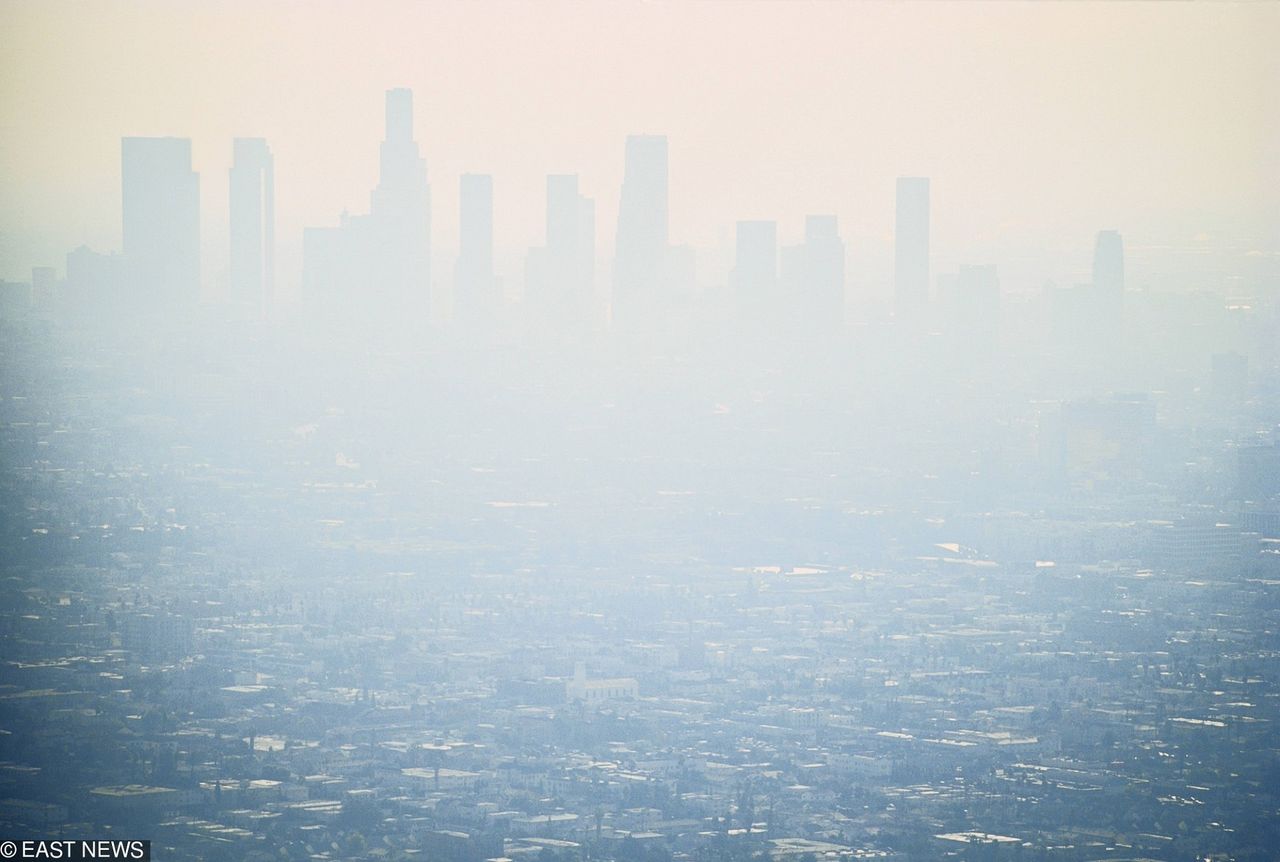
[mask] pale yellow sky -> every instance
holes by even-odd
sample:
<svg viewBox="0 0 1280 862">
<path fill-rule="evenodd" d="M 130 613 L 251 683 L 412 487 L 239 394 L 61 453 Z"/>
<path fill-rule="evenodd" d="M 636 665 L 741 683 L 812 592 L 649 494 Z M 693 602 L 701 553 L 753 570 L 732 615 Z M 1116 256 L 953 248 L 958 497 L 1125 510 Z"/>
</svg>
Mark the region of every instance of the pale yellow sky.
<svg viewBox="0 0 1280 862">
<path fill-rule="evenodd" d="M 456 251 L 457 175 L 468 170 L 495 174 L 497 242 L 518 251 L 541 240 L 545 173 L 577 172 L 585 194 L 596 198 L 601 251 L 611 248 L 626 133 L 665 133 L 670 137 L 672 240 L 714 247 L 740 218 L 777 218 L 783 241 L 799 236 L 805 212 L 839 213 L 857 274 L 878 279 L 891 225 L 894 176 L 917 173 L 933 177 L 936 270 L 962 260 L 1035 259 L 1054 278 L 1085 270 L 1094 230 L 1116 226 L 1130 238 L 1169 241 L 1200 232 L 1252 233 L 1273 244 L 1280 205 L 1279 5 L 1203 3 L 677 3 L 75 2 L 7 0 L 0 8 L 0 200 L 0 277 L 22 278 L 32 264 L 61 265 L 64 252 L 83 240 L 102 250 L 119 247 L 119 137 L 166 134 L 191 137 L 202 181 L 206 280 L 216 284 L 225 265 L 226 177 L 233 135 L 266 136 L 276 156 L 282 286 L 296 283 L 301 228 L 335 223 L 340 210 L 365 211 L 376 174 L 383 90 L 398 85 L 415 89 L 417 131 L 433 185 L 437 280 L 448 275 Z"/>
</svg>

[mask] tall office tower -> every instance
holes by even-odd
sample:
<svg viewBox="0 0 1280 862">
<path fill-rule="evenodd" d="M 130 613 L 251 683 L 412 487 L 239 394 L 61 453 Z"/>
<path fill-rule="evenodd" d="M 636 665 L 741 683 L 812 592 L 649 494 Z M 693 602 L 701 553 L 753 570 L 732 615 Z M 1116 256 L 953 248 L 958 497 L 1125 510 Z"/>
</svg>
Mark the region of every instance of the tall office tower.
<svg viewBox="0 0 1280 862">
<path fill-rule="evenodd" d="M 274 193 L 273 158 L 265 140 L 260 138 L 236 138 L 233 142 L 233 160 L 229 180 L 230 244 L 229 297 L 232 302 L 258 315 L 263 314 L 274 293 Z"/>
<path fill-rule="evenodd" d="M 775 221 L 738 221 L 736 229 L 735 263 L 731 276 L 733 292 L 743 321 L 750 324 L 772 324 L 781 312 L 777 288 L 778 262 L 777 239 L 777 226 Z"/>
<path fill-rule="evenodd" d="M 1118 371 L 1126 352 L 1125 337 L 1125 311 L 1124 304 L 1125 268 L 1123 241 L 1117 230 L 1102 230 L 1096 236 L 1092 270 L 1093 280 L 1091 295 L 1091 325 L 1078 346 L 1099 363 L 1098 372 L 1112 376 Z"/>
<path fill-rule="evenodd" d="M 1123 243 L 1121 235 L 1116 230 L 1104 230 L 1097 233 L 1093 261 L 1093 285 L 1099 290 L 1108 295 L 1119 295 L 1123 293 L 1125 284 L 1125 268 Z"/>
<path fill-rule="evenodd" d="M 193 306 L 199 301 L 200 269 L 199 177 L 191 168 L 191 143 L 189 139 L 171 138 L 127 137 L 122 139 L 123 250 L 128 270 L 126 295 L 144 308 L 164 308 Z"/>
<path fill-rule="evenodd" d="M 895 248 L 895 305 L 899 314 L 914 318 L 920 314 L 929 301 L 930 263 L 929 257 L 930 237 L 930 198 L 929 179 L 921 177 L 899 177 L 896 182 Z"/>
<path fill-rule="evenodd" d="M 578 175 L 548 175 L 547 180 L 546 223 L 546 246 L 531 250 L 526 270 L 526 301 L 543 324 L 555 328 L 580 327 L 592 318 L 594 299 L 594 201 L 579 194 Z"/>
<path fill-rule="evenodd" d="M 800 295 L 797 299 L 803 326 L 809 332 L 825 331 L 830 332 L 839 331 L 843 326 L 845 306 L 844 286 L 845 264 L 845 246 L 839 235 L 837 216 L 831 215 L 808 215 L 806 219 L 800 271 Z"/>
<path fill-rule="evenodd" d="M 427 318 L 430 295 L 430 191 L 425 163 L 412 136 L 413 121 L 412 94 L 408 89 L 387 90 L 385 138 L 381 145 L 379 182 L 371 195 L 370 214 L 351 216 L 344 212 L 338 227 L 305 229 L 303 284 L 306 303 L 315 310 L 347 320 L 353 314 L 386 322 L 406 324 L 411 329 Z"/>
<path fill-rule="evenodd" d="M 460 322 L 469 325 L 479 325 L 492 322 L 500 305 L 493 263 L 493 176 L 481 174 L 463 174 L 460 179 L 459 236 L 459 254 L 454 276 L 455 298 L 454 302 L 455 316 Z"/>
<path fill-rule="evenodd" d="M 632 328 L 660 319 L 668 303 L 665 276 L 668 251 L 668 149 L 666 136 L 632 135 L 626 141 L 624 176 L 619 207 L 613 280 L 613 321 L 624 328 Z"/>
<path fill-rule="evenodd" d="M 424 316 L 429 305 L 430 275 L 430 194 L 426 164 L 413 137 L 413 115 L 412 90 L 401 88 L 386 91 L 386 136 L 381 145 L 379 183 L 372 193 L 369 223 L 369 269 L 374 275 L 373 291 L 389 298 L 391 311 L 420 310 Z"/>
</svg>

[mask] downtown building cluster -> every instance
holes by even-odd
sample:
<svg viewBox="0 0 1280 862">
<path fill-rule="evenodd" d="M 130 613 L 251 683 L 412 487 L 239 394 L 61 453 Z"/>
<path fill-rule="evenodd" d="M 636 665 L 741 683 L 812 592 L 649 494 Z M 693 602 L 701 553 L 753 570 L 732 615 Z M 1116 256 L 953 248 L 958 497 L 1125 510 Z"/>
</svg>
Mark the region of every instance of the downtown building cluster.
<svg viewBox="0 0 1280 862">
<path fill-rule="evenodd" d="M 528 250 L 519 297 L 506 289 L 495 270 L 495 182 L 489 174 L 465 174 L 459 178 L 458 247 L 452 258 L 451 320 L 472 334 L 491 332 L 515 319 L 519 328 L 558 335 L 611 330 L 620 336 L 659 337 L 695 318 L 754 336 L 776 333 L 791 340 L 829 341 L 847 332 L 846 251 L 836 215 L 808 215 L 800 245 L 781 246 L 776 221 L 739 221 L 735 227 L 732 267 L 725 286 L 699 290 L 693 248 L 672 243 L 669 234 L 668 142 L 665 136 L 635 135 L 627 139 L 611 270 L 599 273 L 595 201 L 581 193 L 577 174 L 552 174 L 545 179 L 545 243 Z M 211 292 L 201 290 L 200 178 L 192 169 L 190 139 L 129 137 L 122 140 L 122 254 L 103 254 L 82 246 L 67 254 L 63 276 L 50 266 L 34 267 L 30 284 L 2 284 L 0 303 L 10 317 L 33 310 L 120 318 L 189 315 Z M 300 314 L 308 319 L 398 327 L 419 335 L 441 314 L 430 307 L 442 272 L 438 250 L 433 253 L 431 189 L 425 160 L 415 140 L 412 91 L 388 90 L 378 179 L 365 214 L 342 213 L 337 226 L 304 229 Z M 995 265 L 963 266 L 934 280 L 930 260 L 930 180 L 905 176 L 896 182 L 893 270 L 894 315 L 899 322 L 920 331 L 949 324 L 991 344 L 1000 313 L 1001 287 Z M 271 313 L 277 300 L 274 159 L 267 142 L 259 138 L 235 139 L 229 179 L 229 263 L 225 287 L 212 302 L 255 320 Z M 1117 318 L 1124 284 L 1123 243 L 1117 231 L 1099 232 L 1092 285 L 1062 292 L 1061 303 L 1085 319 Z"/>
<path fill-rule="evenodd" d="M 0 336 L 0 826 L 8 835 L 151 838 L 157 858 L 309 862 L 354 859 L 468 862 L 807 862 L 861 859 L 1230 862 L 1271 859 L 1280 840 L 1280 708 L 1280 301 L 1274 264 L 1242 244 L 1193 290 L 1178 290 L 1136 267 L 1113 230 L 1080 247 L 1088 283 L 1007 292 L 994 265 L 933 272 L 930 180 L 903 177 L 896 187 L 893 317 L 852 323 L 845 311 L 845 248 L 835 216 L 809 216 L 802 245 L 781 247 L 775 222 L 741 222 L 726 283 L 691 295 L 693 257 L 669 236 L 667 140 L 651 135 L 628 139 L 612 266 L 601 272 L 596 205 L 573 174 L 547 178 L 546 241 L 528 251 L 519 303 L 496 278 L 494 177 L 462 175 L 452 321 L 422 338 L 431 286 L 443 282 L 425 162 L 414 140 L 410 94 L 390 91 L 379 181 L 364 212 L 306 232 L 302 313 L 278 326 L 258 326 L 276 288 L 275 165 L 266 140 L 233 143 L 226 317 L 201 307 L 199 189 L 186 140 L 123 141 L 125 247 L 119 255 L 72 251 L 65 276 L 38 268 L 31 285 L 6 285 Z M 701 316 L 698 338 L 657 338 L 679 318 Z M 541 337 L 484 339 L 511 323 Z M 564 331 L 609 332 L 582 350 Z"/>
</svg>

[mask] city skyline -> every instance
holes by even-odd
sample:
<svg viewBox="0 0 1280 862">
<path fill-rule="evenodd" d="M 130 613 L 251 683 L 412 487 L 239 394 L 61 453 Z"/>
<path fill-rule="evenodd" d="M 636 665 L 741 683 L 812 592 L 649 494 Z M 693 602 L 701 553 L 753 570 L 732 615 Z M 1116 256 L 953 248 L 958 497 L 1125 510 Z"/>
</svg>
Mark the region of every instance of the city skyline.
<svg viewBox="0 0 1280 862">
<path fill-rule="evenodd" d="M 431 192 L 426 163 L 413 136 L 413 91 L 396 87 L 386 91 L 379 181 L 371 193 L 369 214 L 342 213 L 336 226 L 304 228 L 301 308 L 324 307 L 329 314 L 387 313 L 424 322 L 441 317 L 431 309 L 445 295 L 452 316 L 466 325 L 496 326 L 501 308 L 514 299 L 493 269 L 493 176 L 467 173 L 460 177 L 459 240 L 450 291 L 431 281 Z M 700 290 L 694 249 L 670 241 L 668 230 L 668 142 L 664 135 L 630 135 L 626 141 L 627 170 L 622 186 L 615 252 L 603 290 L 597 271 L 595 200 L 580 194 L 578 174 L 548 174 L 546 180 L 544 242 L 527 249 L 518 298 L 529 318 L 552 330 L 607 328 L 648 333 L 674 320 Z M 230 283 L 221 296 L 212 296 L 200 286 L 199 174 L 191 171 L 191 139 L 122 137 L 122 220 L 130 228 L 135 254 L 121 253 L 128 289 L 116 299 L 135 304 L 147 298 L 157 310 L 188 309 L 201 302 L 230 305 L 257 318 L 289 313 L 288 305 L 276 306 L 274 157 L 265 138 L 235 138 L 230 173 Z M 725 285 L 739 317 L 802 323 L 813 332 L 844 324 L 849 303 L 845 248 L 837 215 L 806 214 L 801 245 L 781 244 L 776 220 L 739 220 Z M 897 177 L 894 213 L 894 317 L 924 323 L 927 310 L 968 297 L 966 274 L 997 266 L 961 263 L 957 271 L 934 276 L 931 240 L 932 212 L 929 177 Z M 1120 231 L 1105 229 L 1096 233 L 1090 282 L 1100 297 L 1117 299 L 1125 288 L 1125 245 Z M 81 245 L 66 254 L 68 297 L 83 294 L 84 269 L 74 262 L 96 252 Z M 32 267 L 33 298 L 44 289 L 51 304 L 58 280 L 56 266 Z M 984 292 L 987 311 L 997 308 L 1001 290 L 993 274 Z M 97 284 L 113 284 L 117 276 L 98 270 Z M 827 261 L 815 259 L 825 243 Z"/>
<path fill-rule="evenodd" d="M 798 16 L 769 5 L 746 7 L 741 20 L 722 21 L 729 57 L 682 95 L 677 70 L 707 71 L 696 46 L 715 29 L 705 10 L 658 3 L 636 10 L 637 32 L 664 26 L 673 33 L 655 85 L 636 93 L 642 71 L 631 37 L 622 37 L 607 77 L 628 109 L 611 112 L 603 92 L 567 88 L 550 51 L 510 56 L 512 67 L 547 72 L 522 79 L 537 95 L 514 114 L 471 61 L 460 60 L 458 82 L 379 54 L 351 80 L 338 81 L 291 36 L 289 53 L 266 66 L 270 39 L 290 27 L 328 47 L 339 37 L 341 14 L 327 5 L 305 19 L 272 7 L 238 65 L 222 62 L 227 24 L 214 9 L 197 9 L 189 21 L 210 28 L 204 55 L 174 59 L 165 38 L 176 24 L 169 15 L 152 15 L 137 60 L 111 66 L 89 85 L 57 75 L 29 87 L 32 58 L 21 52 L 9 58 L 3 122 L 20 140 L 48 145 L 11 148 L 0 165 L 5 198 L 19 203 L 0 226 L 0 278 L 25 278 L 32 266 L 59 265 L 64 252 L 85 243 L 100 253 L 118 248 L 118 210 L 108 200 L 114 183 L 103 145 L 128 135 L 163 134 L 192 138 L 194 169 L 208 177 L 229 169 L 228 139 L 246 134 L 267 138 L 276 157 L 280 296 L 296 301 L 301 283 L 301 228 L 362 208 L 375 171 L 379 92 L 398 85 L 414 89 L 420 101 L 414 128 L 435 181 L 434 245 L 450 254 L 436 263 L 435 290 L 448 295 L 457 236 L 457 176 L 487 172 L 504 192 L 495 211 L 496 269 L 508 286 L 520 278 L 525 250 L 539 242 L 542 176 L 577 172 L 584 194 L 597 200 L 597 254 L 612 258 L 623 166 L 618 143 L 634 133 L 665 134 L 671 147 L 671 241 L 699 248 L 699 271 L 716 281 L 728 271 L 737 220 L 776 219 L 782 244 L 800 240 L 806 213 L 837 213 L 849 248 L 849 280 L 879 299 L 891 295 L 892 187 L 895 176 L 930 176 L 934 185 L 935 251 L 940 273 L 974 258 L 1004 262 L 1014 291 L 1088 278 L 1087 237 L 1108 226 L 1125 230 L 1135 266 L 1165 245 L 1195 250 L 1245 243 L 1243 250 L 1274 254 L 1276 159 L 1260 142 L 1274 138 L 1275 118 L 1251 83 L 1267 79 L 1276 61 L 1262 50 L 1274 10 L 1229 6 L 1212 13 L 1193 5 L 1159 12 L 1141 7 L 993 7 L 991 32 L 1016 27 L 1020 40 L 982 57 L 976 49 L 994 36 L 975 31 L 974 17 L 933 6 L 804 7 Z M 435 44 L 485 11 L 423 10 L 387 5 L 358 32 L 397 44 L 415 33 Z M 202 199 L 204 282 L 211 297 L 226 291 L 225 188 L 207 182 Z M 778 35 L 808 46 L 813 57 L 766 88 L 745 59 L 774 19 L 785 22 Z M 126 110 L 85 114 L 88 124 L 72 140 L 31 100 L 44 91 L 74 112 L 77 101 L 114 82 Z M 45 51 L 94 50 L 81 27 L 124 33 L 143 24 L 105 4 L 64 21 L 64 38 Z M 910 44 L 913 30 L 920 44 L 901 59 L 886 58 L 884 49 L 852 51 L 832 33 Z M 193 81 L 203 109 L 161 95 L 210 63 L 218 63 L 219 75 Z M 518 139 L 479 131 L 527 114 L 537 105 L 549 112 Z M 10 6 L 14 26 L 37 35 L 58 9 Z M 1135 57 L 1119 49 L 1129 30 L 1166 49 L 1161 57 Z M 598 12 L 555 5 L 538 28 L 571 15 L 576 29 Z M 174 73 L 163 82 L 136 78 L 141 61 L 163 62 Z M 605 58 L 583 45 L 568 44 L 561 53 L 599 67 Z M 288 81 L 290 98 L 281 111 L 269 111 L 268 94 Z M 913 57 L 919 68 L 898 81 L 899 101 L 887 102 L 893 80 Z M 1197 73 L 1177 58 L 1218 56 Z M 687 100 L 696 97 L 715 110 L 694 115 Z M 815 104 L 812 85 L 820 79 L 826 103 Z M 467 107 L 455 101 L 461 85 L 469 86 Z M 1037 83 L 1052 98 L 1029 101 Z M 393 32 L 384 18 L 411 22 Z M 558 86 L 562 103 L 546 102 Z M 961 93 L 948 80 L 970 82 Z"/>
<path fill-rule="evenodd" d="M 588 2 L 16 0 L 0 9 L 9 49 L 0 63 L 0 681 L 0 857 L 44 858 L 98 836 L 190 862 L 1270 862 L 1280 841 L 1280 149 L 1278 3 Z"/>
</svg>

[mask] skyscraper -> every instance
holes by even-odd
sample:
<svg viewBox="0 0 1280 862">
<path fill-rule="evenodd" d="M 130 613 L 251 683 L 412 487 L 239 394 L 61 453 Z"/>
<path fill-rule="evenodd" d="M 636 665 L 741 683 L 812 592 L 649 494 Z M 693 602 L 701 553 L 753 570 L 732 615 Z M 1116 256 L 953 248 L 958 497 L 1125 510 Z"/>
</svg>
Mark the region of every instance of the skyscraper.
<svg viewBox="0 0 1280 862">
<path fill-rule="evenodd" d="M 500 305 L 493 263 L 493 176 L 481 174 L 463 174 L 460 180 L 459 213 L 459 254 L 455 271 L 455 317 L 466 325 L 477 325 L 492 321 Z"/>
<path fill-rule="evenodd" d="M 1112 230 L 1104 230 L 1097 233 L 1093 261 L 1093 283 L 1095 288 L 1107 295 L 1119 295 L 1123 293 L 1125 285 L 1125 267 L 1123 241 L 1118 231 Z"/>
<path fill-rule="evenodd" d="M 1125 266 L 1123 240 L 1117 230 L 1098 231 L 1095 241 L 1092 270 L 1092 320 L 1090 331 L 1094 344 L 1086 347 L 1094 353 L 1104 373 L 1112 373 L 1124 357 L 1125 311 L 1124 306 Z"/>
<path fill-rule="evenodd" d="M 613 319 L 616 324 L 629 328 L 660 318 L 667 301 L 664 279 L 668 246 L 668 147 L 666 136 L 632 135 L 626 141 L 624 176 L 619 207 L 613 280 Z"/>
<path fill-rule="evenodd" d="M 233 141 L 233 160 L 229 180 L 230 240 L 229 292 L 231 301 L 258 316 L 263 313 L 274 292 L 274 181 L 273 158 L 265 140 L 260 138 L 238 138 Z"/>
<path fill-rule="evenodd" d="M 199 176 L 191 168 L 191 140 L 178 138 L 127 137 L 122 139 L 122 190 L 123 248 L 128 273 L 126 295 L 143 308 L 191 307 L 198 303 L 200 288 Z"/>
<path fill-rule="evenodd" d="M 429 307 L 430 277 L 430 191 L 425 163 L 412 136 L 413 122 L 412 92 L 404 88 L 386 91 L 385 138 L 381 145 L 379 182 L 371 194 L 370 214 L 362 216 L 343 215 L 338 228 L 310 228 L 304 231 L 304 291 L 308 303 L 345 317 L 358 312 L 384 322 L 397 322 L 412 327 L 425 320 Z"/>
<path fill-rule="evenodd" d="M 913 317 L 919 314 L 928 303 L 930 276 L 930 180 L 923 177 L 899 177 L 896 183 L 895 248 L 895 305 L 899 315 Z"/>
<path fill-rule="evenodd" d="M 400 88 L 386 91 L 385 138 L 380 147 L 380 181 L 371 196 L 370 221 L 373 258 L 370 262 L 377 281 L 372 288 L 385 292 L 394 307 L 419 309 L 425 314 L 429 300 L 430 276 L 430 194 L 426 164 L 413 137 L 413 111 L 412 90 Z"/>
<path fill-rule="evenodd" d="M 807 331 L 837 331 L 843 326 L 845 299 L 844 295 L 845 247 L 839 235 L 838 220 L 835 215 L 808 215 L 805 224 L 805 241 L 802 249 L 800 295 L 796 299 L 801 311 L 802 324 Z"/>
<path fill-rule="evenodd" d="M 546 219 L 546 244 L 531 250 L 526 269 L 526 302 L 543 324 L 558 329 L 565 327 L 581 327 L 593 317 L 594 293 L 594 201 L 579 194 L 578 175 L 548 175 L 547 180 Z"/>
</svg>

